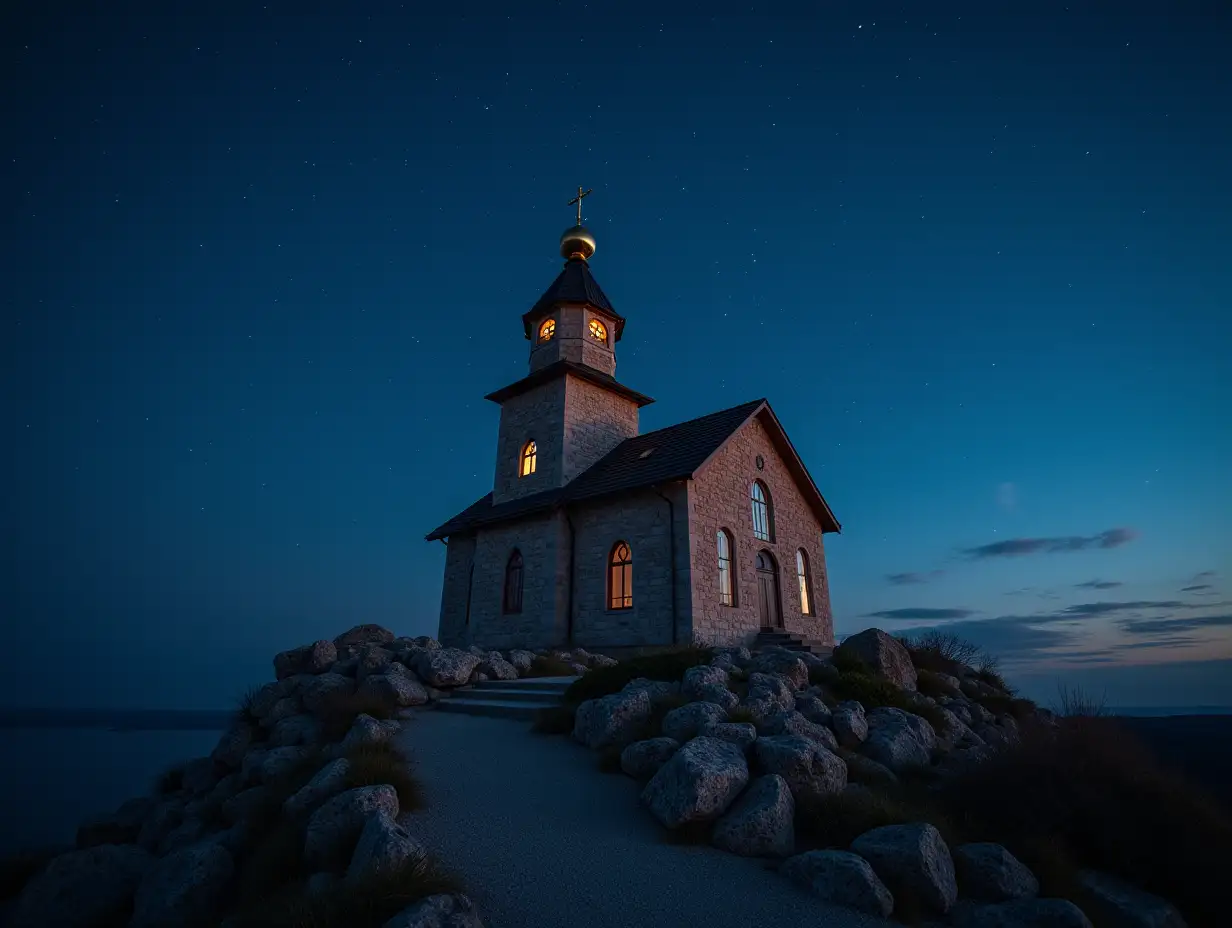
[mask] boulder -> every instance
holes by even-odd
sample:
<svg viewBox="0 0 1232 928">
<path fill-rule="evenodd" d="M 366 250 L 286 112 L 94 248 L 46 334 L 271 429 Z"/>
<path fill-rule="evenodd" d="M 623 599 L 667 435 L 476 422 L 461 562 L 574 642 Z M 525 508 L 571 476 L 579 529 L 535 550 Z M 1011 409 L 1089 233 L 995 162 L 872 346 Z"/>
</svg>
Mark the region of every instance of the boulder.
<svg viewBox="0 0 1232 928">
<path fill-rule="evenodd" d="M 598 669 L 617 666 L 620 661 L 606 655 L 598 654 L 592 654 L 587 663 L 591 669 Z"/>
<path fill-rule="evenodd" d="M 754 672 L 749 675 L 746 701 L 751 702 L 761 699 L 769 699 L 777 704 L 778 708 L 785 711 L 792 711 L 795 707 L 795 698 L 792 686 L 785 678 L 779 675 L 759 672 Z"/>
<path fill-rule="evenodd" d="M 851 748 L 857 747 L 865 741 L 868 735 L 868 726 L 867 719 L 863 705 L 857 701 L 845 701 L 832 711 L 831 724 L 839 744 L 844 747 Z"/>
<path fill-rule="evenodd" d="M 642 791 L 641 800 L 664 826 L 674 829 L 688 822 L 709 821 L 723 814 L 749 781 L 749 770 L 742 750 L 730 743 L 707 737 L 698 737 L 683 745 L 659 770 Z"/>
<path fill-rule="evenodd" d="M 764 857 L 788 857 L 794 850 L 794 820 L 795 804 L 788 783 L 779 775 L 771 774 L 754 778 L 748 788 L 717 822 L 711 839 L 715 846 L 742 856 Z"/>
<path fill-rule="evenodd" d="M 513 649 L 508 652 L 507 657 L 508 662 L 518 670 L 520 674 L 524 674 L 530 670 L 533 664 L 536 655 L 532 651 L 521 649 Z"/>
<path fill-rule="evenodd" d="M 770 696 L 763 692 L 755 696 L 745 698 L 741 706 L 753 720 L 755 725 L 762 725 L 770 718 L 780 712 L 785 711 L 780 703 Z"/>
<path fill-rule="evenodd" d="M 355 692 L 356 682 L 353 678 L 336 673 L 330 672 L 318 676 L 311 682 L 302 687 L 300 694 L 304 709 L 310 713 L 318 715 L 327 707 L 331 700 L 351 695 Z"/>
<path fill-rule="evenodd" d="M 208 830 L 202 819 L 192 816 L 186 816 L 179 826 L 175 828 L 165 836 L 156 851 L 157 856 L 161 857 L 194 844 L 206 835 Z"/>
<path fill-rule="evenodd" d="M 343 754 L 365 745 L 377 744 L 388 740 L 401 730 L 401 724 L 396 720 L 378 720 L 366 714 L 360 714 L 355 720 L 351 728 L 339 746 L 338 753 Z"/>
<path fill-rule="evenodd" d="M 362 683 L 368 676 L 384 673 L 386 668 L 393 662 L 393 653 L 388 649 L 375 645 L 362 646 L 356 657 L 355 675 L 358 682 Z"/>
<path fill-rule="evenodd" d="M 169 834 L 182 823 L 184 803 L 172 796 L 159 801 L 145 818 L 137 839 L 137 844 L 148 852 L 155 853 Z"/>
<path fill-rule="evenodd" d="M 306 890 L 311 895 L 322 895 L 334 889 L 340 881 L 339 877 L 332 872 L 322 871 L 311 875 L 306 882 Z"/>
<path fill-rule="evenodd" d="M 417 647 L 429 650 L 436 650 L 441 648 L 439 641 L 429 636 L 417 636 L 411 639 L 411 643 Z"/>
<path fill-rule="evenodd" d="M 268 786 L 255 786 L 238 792 L 235 796 L 223 802 L 222 813 L 224 821 L 231 825 L 247 821 L 256 813 L 264 808 L 274 794 Z"/>
<path fill-rule="evenodd" d="M 626 690 L 618 693 L 585 701 L 577 708 L 573 733 L 574 739 L 593 749 L 600 749 L 611 746 L 623 746 L 639 739 L 652 712 L 650 693 L 644 689 Z"/>
<path fill-rule="evenodd" d="M 362 624 L 354 627 L 335 638 L 333 643 L 337 649 L 341 649 L 352 646 L 368 644 L 383 645 L 393 642 L 395 638 L 393 633 L 384 627 L 374 624 Z"/>
<path fill-rule="evenodd" d="M 358 661 L 358 657 L 351 657 L 346 659 L 336 661 L 330 668 L 328 672 L 337 674 L 353 678 L 357 676 Z"/>
<path fill-rule="evenodd" d="M 621 769 L 626 774 L 638 780 L 647 780 L 655 774 L 680 747 L 680 743 L 669 737 L 657 737 L 631 743 L 621 751 L 620 761 Z"/>
<path fill-rule="evenodd" d="M 797 694 L 795 701 L 795 710 L 811 722 L 829 727 L 832 721 L 832 711 L 819 697 L 810 693 Z"/>
<path fill-rule="evenodd" d="M 1179 911 L 1163 898 L 1144 891 L 1108 874 L 1087 870 L 1079 873 L 1079 892 L 1083 910 L 1102 928 L 1185 928 L 1185 922 Z"/>
<path fill-rule="evenodd" d="M 834 734 L 828 727 L 808 720 L 798 710 L 788 712 L 778 712 L 764 720 L 760 728 L 763 733 L 769 735 L 797 735 L 820 744 L 832 752 L 838 750 L 838 744 Z"/>
<path fill-rule="evenodd" d="M 269 740 L 270 745 L 274 747 L 285 747 L 307 745 L 313 745 L 321 741 L 320 726 L 315 717 L 304 712 L 281 720 L 270 733 Z"/>
<path fill-rule="evenodd" d="M 572 674 L 576 676 L 580 676 L 586 673 L 589 668 L 587 664 L 576 662 L 570 662 L 568 665 Z"/>
<path fill-rule="evenodd" d="M 293 770 L 310 755 L 312 749 L 302 746 L 286 746 L 272 748 L 263 754 L 257 775 L 259 781 L 265 783 L 273 782 Z"/>
<path fill-rule="evenodd" d="M 157 800 L 151 797 L 141 797 L 124 802 L 115 812 L 86 821 L 79 826 L 76 837 L 76 847 L 82 849 L 107 844 L 131 844 L 136 842 L 145 818 L 151 813 L 157 804 Z"/>
<path fill-rule="evenodd" d="M 286 814 L 295 817 L 306 815 L 328 799 L 343 791 L 346 787 L 351 762 L 345 758 L 339 758 L 327 764 L 312 777 L 312 779 L 284 802 L 283 809 Z"/>
<path fill-rule="evenodd" d="M 884 918 L 893 912 L 894 901 L 890 892 L 865 860 L 856 854 L 839 850 L 813 850 L 790 858 L 782 865 L 783 874 L 827 903 Z"/>
<path fill-rule="evenodd" d="M 219 766 L 209 757 L 192 759 L 183 766 L 181 781 L 182 788 L 195 796 L 203 796 L 212 790 L 220 778 Z"/>
<path fill-rule="evenodd" d="M 1014 899 L 1035 897 L 1039 891 L 1039 884 L 1034 874 L 1002 845 L 988 842 L 960 844 L 953 850 L 953 859 L 959 888 L 963 896 L 986 902 L 1002 902 Z"/>
<path fill-rule="evenodd" d="M 801 690 L 809 684 L 809 677 L 807 665 L 796 654 L 785 651 L 768 650 L 755 656 L 750 666 L 750 670 L 757 673 L 781 676 L 793 690 Z"/>
<path fill-rule="evenodd" d="M 676 682 L 661 681 L 644 678 L 635 678 L 625 685 L 621 692 L 645 691 L 652 704 L 657 705 L 679 693 L 681 688 L 680 683 Z"/>
<path fill-rule="evenodd" d="M 12 928 L 87 928 L 114 923 L 130 905 L 139 884 L 155 861 L 149 853 L 132 844 L 102 844 L 57 856 L 26 883 L 10 912 L 6 924 Z"/>
<path fill-rule="evenodd" d="M 750 723 L 719 722 L 707 726 L 700 734 L 704 736 L 713 738 L 734 744 L 746 752 L 751 747 L 757 739 L 757 732 L 755 726 Z"/>
<path fill-rule="evenodd" d="M 915 691 L 917 684 L 917 673 L 908 651 L 896 638 L 877 628 L 871 628 L 843 640 L 838 650 L 861 660 L 872 670 L 903 690 Z"/>
<path fill-rule="evenodd" d="M 234 873 L 234 863 L 228 851 L 217 843 L 208 843 L 179 850 L 162 859 L 146 873 L 137 890 L 132 919 L 128 923 L 129 928 L 174 928 L 213 924 L 212 916 L 221 908 Z"/>
<path fill-rule="evenodd" d="M 758 737 L 753 746 L 758 768 L 763 773 L 781 775 L 788 784 L 797 803 L 815 800 L 841 791 L 847 784 L 847 769 L 843 760 L 816 742 L 794 735 Z"/>
<path fill-rule="evenodd" d="M 481 656 L 456 648 L 441 648 L 421 651 L 416 654 L 414 669 L 418 676 L 426 683 L 434 687 L 452 687 L 464 685 L 468 682 L 472 673 L 480 662 Z"/>
<path fill-rule="evenodd" d="M 420 681 L 409 670 L 402 673 L 387 673 L 371 675 L 360 683 L 358 692 L 363 696 L 375 699 L 386 705 L 401 707 L 418 706 L 428 703 L 428 693 Z"/>
<path fill-rule="evenodd" d="M 310 644 L 279 653 L 273 659 L 276 679 L 280 681 L 296 674 L 319 674 L 327 671 L 338 658 L 336 647 L 332 642 L 320 640 Z"/>
<path fill-rule="evenodd" d="M 246 723 L 236 723 L 224 733 L 211 754 L 212 759 L 225 768 L 230 769 L 238 768 L 241 764 L 245 753 L 253 742 L 253 728 Z"/>
<path fill-rule="evenodd" d="M 703 687 L 717 685 L 727 689 L 729 677 L 727 670 L 714 666 L 701 665 L 687 668 L 681 682 L 681 694 L 692 700 L 701 700 L 701 691 Z"/>
<path fill-rule="evenodd" d="M 491 680 L 513 680 L 518 678 L 518 671 L 515 666 L 501 657 L 498 651 L 494 656 L 490 656 L 480 662 L 477 666 L 477 671 L 484 674 Z"/>
<path fill-rule="evenodd" d="M 908 895 L 933 912 L 945 915 L 953 906 L 958 895 L 953 862 L 948 847 L 935 827 L 925 822 L 884 826 L 865 832 L 852 843 L 851 850 L 865 859 L 896 896 Z"/>
<path fill-rule="evenodd" d="M 309 867 L 326 870 L 333 869 L 351 856 L 356 841 L 370 816 L 382 814 L 395 819 L 399 811 L 396 791 L 389 784 L 351 789 L 334 796 L 312 813 L 307 825 L 305 837 L 304 860 Z"/>
<path fill-rule="evenodd" d="M 892 789 L 900 784 L 898 776 L 887 767 L 871 759 L 858 754 L 848 753 L 843 758 L 847 764 L 849 784 L 858 784 L 881 789 Z"/>
<path fill-rule="evenodd" d="M 425 898 L 406 909 L 386 922 L 381 928 L 483 928 L 483 924 L 473 903 L 467 896 L 458 894 L 436 894 Z"/>
<path fill-rule="evenodd" d="M 877 707 L 867 717 L 869 733 L 863 747 L 864 754 L 897 772 L 906 768 L 930 765 L 933 750 L 936 746 L 936 735 L 930 724 L 920 716 L 893 707 Z"/>
<path fill-rule="evenodd" d="M 722 707 L 710 702 L 692 702 L 666 713 L 662 723 L 663 734 L 681 743 L 685 742 L 696 736 L 702 729 L 711 724 L 727 721 L 727 713 Z"/>
<path fill-rule="evenodd" d="M 955 928 L 1092 928 L 1091 922 L 1075 904 L 1067 900 L 1052 898 L 1031 898 L 996 904 L 969 903 L 965 900 L 956 906 L 950 923 Z"/>
<path fill-rule="evenodd" d="M 296 675 L 290 675 L 276 682 L 267 683 L 258 689 L 248 702 L 248 709 L 258 720 L 263 718 L 280 699 L 293 695 L 298 686 L 298 681 Z"/>
<path fill-rule="evenodd" d="M 387 815 L 377 814 L 368 819 L 361 832 L 346 874 L 346 880 L 353 882 L 373 874 L 396 870 L 411 860 L 425 856 L 425 849 L 403 826 Z"/>
<path fill-rule="evenodd" d="M 271 729 L 280 721 L 300 713 L 302 709 L 300 700 L 292 695 L 280 699 L 273 704 L 270 709 L 261 719 L 259 724 L 265 729 Z"/>
<path fill-rule="evenodd" d="M 725 712 L 729 712 L 739 706 L 739 697 L 725 685 L 715 684 L 704 684 L 696 689 L 692 698 L 698 701 L 712 703 L 722 708 Z"/>
</svg>

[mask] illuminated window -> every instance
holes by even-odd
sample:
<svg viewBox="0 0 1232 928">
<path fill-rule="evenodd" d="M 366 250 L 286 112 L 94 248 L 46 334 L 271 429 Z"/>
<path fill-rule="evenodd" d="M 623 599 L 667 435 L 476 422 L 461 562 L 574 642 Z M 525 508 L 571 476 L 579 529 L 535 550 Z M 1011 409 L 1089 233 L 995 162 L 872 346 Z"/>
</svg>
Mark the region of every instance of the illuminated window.
<svg viewBox="0 0 1232 928">
<path fill-rule="evenodd" d="M 606 342 L 607 336 L 607 331 L 603 323 L 596 319 L 591 319 L 588 327 L 590 335 L 597 340 L 602 342 Z"/>
<path fill-rule="evenodd" d="M 799 589 L 802 615 L 812 615 L 810 592 L 811 582 L 807 553 L 802 549 L 798 549 L 796 556 Z"/>
<path fill-rule="evenodd" d="M 721 605 L 735 606 L 735 594 L 732 573 L 732 552 L 733 544 L 730 534 L 724 529 L 719 529 L 716 538 L 717 542 L 719 577 L 719 596 Z"/>
<path fill-rule="evenodd" d="M 774 528 L 772 507 L 768 490 L 761 481 L 754 481 L 751 493 L 751 500 L 754 534 L 756 538 L 765 541 L 773 541 Z"/>
<path fill-rule="evenodd" d="M 536 468 L 537 448 L 536 442 L 531 440 L 522 448 L 521 459 L 520 475 L 524 477 L 535 473 Z"/>
<path fill-rule="evenodd" d="M 504 614 L 512 614 L 521 613 L 522 609 L 523 574 L 523 560 L 519 550 L 515 549 L 511 554 L 507 562 L 503 595 L 502 610 Z"/>
<path fill-rule="evenodd" d="M 551 339 L 554 334 L 557 322 L 553 319 L 547 319 L 541 326 L 539 330 L 539 341 L 545 342 Z"/>
<path fill-rule="evenodd" d="M 632 567 L 631 552 L 627 543 L 620 541 L 614 545 L 609 558 L 608 609 L 626 609 L 632 607 Z"/>
</svg>

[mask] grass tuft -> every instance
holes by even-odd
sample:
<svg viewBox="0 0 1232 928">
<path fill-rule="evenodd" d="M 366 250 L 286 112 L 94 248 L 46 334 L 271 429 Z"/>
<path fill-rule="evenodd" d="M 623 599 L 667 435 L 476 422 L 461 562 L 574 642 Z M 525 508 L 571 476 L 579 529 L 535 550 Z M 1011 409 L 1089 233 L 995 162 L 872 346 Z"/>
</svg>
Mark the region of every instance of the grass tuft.
<svg viewBox="0 0 1232 928">
<path fill-rule="evenodd" d="M 1020 722 L 1029 722 L 1035 720 L 1037 705 L 1030 699 L 1001 695 L 976 697 L 975 701 L 990 712 L 998 716 L 1008 714 Z"/>
<path fill-rule="evenodd" d="M 932 725 L 935 731 L 942 731 L 946 722 L 944 716 L 938 707 L 925 704 L 917 704 L 901 689 L 885 679 L 858 673 L 843 672 L 829 685 L 840 700 L 857 700 L 870 710 L 881 706 L 897 708 L 923 717 Z"/>
<path fill-rule="evenodd" d="M 574 671 L 569 662 L 550 656 L 537 655 L 534 658 L 528 671 L 522 674 L 523 678 L 534 677 L 549 677 L 574 676 Z"/>
<path fill-rule="evenodd" d="M 960 676 L 965 669 L 976 662 L 987 659 L 980 647 L 956 635 L 933 629 L 915 636 L 905 636 L 899 640 L 906 648 L 917 670 L 926 670 Z"/>
<path fill-rule="evenodd" d="M 1059 716 L 1070 718 L 1101 717 L 1107 714 L 1105 696 L 1098 696 L 1080 686 L 1069 686 L 1061 684 L 1058 688 L 1056 711 Z"/>
<path fill-rule="evenodd" d="M 845 648 L 841 645 L 834 649 L 831 658 L 831 665 L 842 674 L 853 674 L 870 675 L 874 672 L 865 660 L 850 650 Z M 826 683 L 833 679 L 833 674 L 827 672 L 819 666 L 810 667 L 810 682 L 818 685 Z"/>
<path fill-rule="evenodd" d="M 412 771 L 409 759 L 397 746 L 387 741 L 374 744 L 361 745 L 346 754 L 350 764 L 347 776 L 347 789 L 384 784 L 392 786 L 398 794 L 399 809 L 402 813 L 420 810 L 426 807 L 426 798 L 422 784 Z"/>
<path fill-rule="evenodd" d="M 955 696 L 955 690 L 948 684 L 941 680 L 940 672 L 920 669 L 917 673 L 917 689 L 921 694 L 934 698 L 942 696 Z"/>
<path fill-rule="evenodd" d="M 154 786 L 155 795 L 166 796 L 176 793 L 183 788 L 183 779 L 185 771 L 185 763 L 179 763 L 161 772 L 156 778 Z"/>
<path fill-rule="evenodd" d="M 255 685 L 250 685 L 241 694 L 237 700 L 235 712 L 235 720 L 239 723 L 254 727 L 259 726 L 260 720 L 255 711 L 255 705 L 263 687 Z"/>
<path fill-rule="evenodd" d="M 385 700 L 368 692 L 359 692 L 347 693 L 335 692 L 328 697 L 317 715 L 320 724 L 322 737 L 327 741 L 338 741 L 345 737 L 360 714 L 366 714 L 375 719 L 384 720 L 392 718 L 397 714 L 397 707 Z"/>
<path fill-rule="evenodd" d="M 685 646 L 651 654 L 647 654 L 627 659 L 613 666 L 593 669 L 570 686 L 565 695 L 565 700 L 574 704 L 618 692 L 628 683 L 639 677 L 658 681 L 677 682 L 683 679 L 685 671 L 694 666 L 709 663 L 713 652 L 709 647 Z"/>
</svg>

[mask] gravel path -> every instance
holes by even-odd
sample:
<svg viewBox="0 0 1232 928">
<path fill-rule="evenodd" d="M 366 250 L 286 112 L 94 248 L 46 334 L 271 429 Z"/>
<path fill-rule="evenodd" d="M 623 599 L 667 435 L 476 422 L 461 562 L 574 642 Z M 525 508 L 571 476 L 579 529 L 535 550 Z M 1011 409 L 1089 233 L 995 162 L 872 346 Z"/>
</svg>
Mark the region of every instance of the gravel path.
<svg viewBox="0 0 1232 928">
<path fill-rule="evenodd" d="M 826 928 L 893 928 L 892 923 L 821 904 L 760 863 L 705 847 L 668 844 L 661 828 L 637 802 L 637 784 L 626 776 L 599 773 L 592 753 L 566 738 L 532 734 L 523 722 L 427 711 L 416 714 L 398 737 L 428 791 L 428 809 L 413 816 L 409 826 L 439 858 L 463 877 L 489 928 L 677 928 L 700 925 L 710 928 L 771 928 L 791 926 Z"/>
</svg>

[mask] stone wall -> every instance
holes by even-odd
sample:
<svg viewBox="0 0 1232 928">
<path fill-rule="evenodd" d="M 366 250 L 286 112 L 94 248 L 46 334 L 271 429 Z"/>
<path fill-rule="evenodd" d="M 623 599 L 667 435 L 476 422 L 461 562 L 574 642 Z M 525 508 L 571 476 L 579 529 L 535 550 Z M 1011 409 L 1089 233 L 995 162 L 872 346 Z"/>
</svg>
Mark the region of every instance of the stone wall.
<svg viewBox="0 0 1232 928">
<path fill-rule="evenodd" d="M 566 360 L 589 366 L 609 375 L 614 375 L 616 362 L 613 348 L 615 325 L 609 318 L 579 305 L 571 306 L 559 306 L 551 315 L 542 317 L 536 323 L 530 355 L 530 368 L 532 372 L 559 360 Z M 591 318 L 600 320 L 609 334 L 606 342 L 599 342 L 589 335 L 588 326 Z M 546 341 L 538 340 L 538 329 L 548 317 L 556 320 L 556 327 L 552 338 Z"/>
<path fill-rule="evenodd" d="M 438 633 L 438 640 L 445 646 L 463 647 L 470 643 L 467 616 L 467 600 L 476 545 L 475 535 L 456 535 L 449 538 L 445 565 Z"/>
<path fill-rule="evenodd" d="M 750 639 L 760 628 L 755 560 L 758 550 L 770 551 L 778 565 L 781 612 L 786 631 L 833 643 L 833 627 L 821 526 L 773 444 L 760 418 L 749 421 L 694 477 L 689 492 L 693 531 L 690 541 L 694 583 L 692 609 L 694 639 L 707 644 L 733 644 Z M 754 479 L 760 479 L 769 488 L 774 514 L 774 538 L 770 543 L 754 538 L 750 494 Z M 716 535 L 719 528 L 727 528 L 734 540 L 732 569 L 737 602 L 733 606 L 720 605 Z M 796 551 L 801 547 L 808 553 L 812 578 L 813 615 L 802 615 L 796 568 Z M 764 469 L 759 471 L 755 465 L 758 454 L 764 459 Z"/>
<path fill-rule="evenodd" d="M 624 440 L 638 434 L 639 410 L 636 403 L 601 386 L 580 378 L 567 375 L 564 411 L 564 460 L 562 468 L 563 480 L 567 483 L 596 462 Z"/>
<path fill-rule="evenodd" d="M 493 502 L 497 504 L 561 486 L 566 389 L 563 377 L 530 389 L 502 403 L 497 442 Z M 536 472 L 524 477 L 520 476 L 522 450 L 528 440 L 534 440 L 537 446 Z"/>
</svg>

